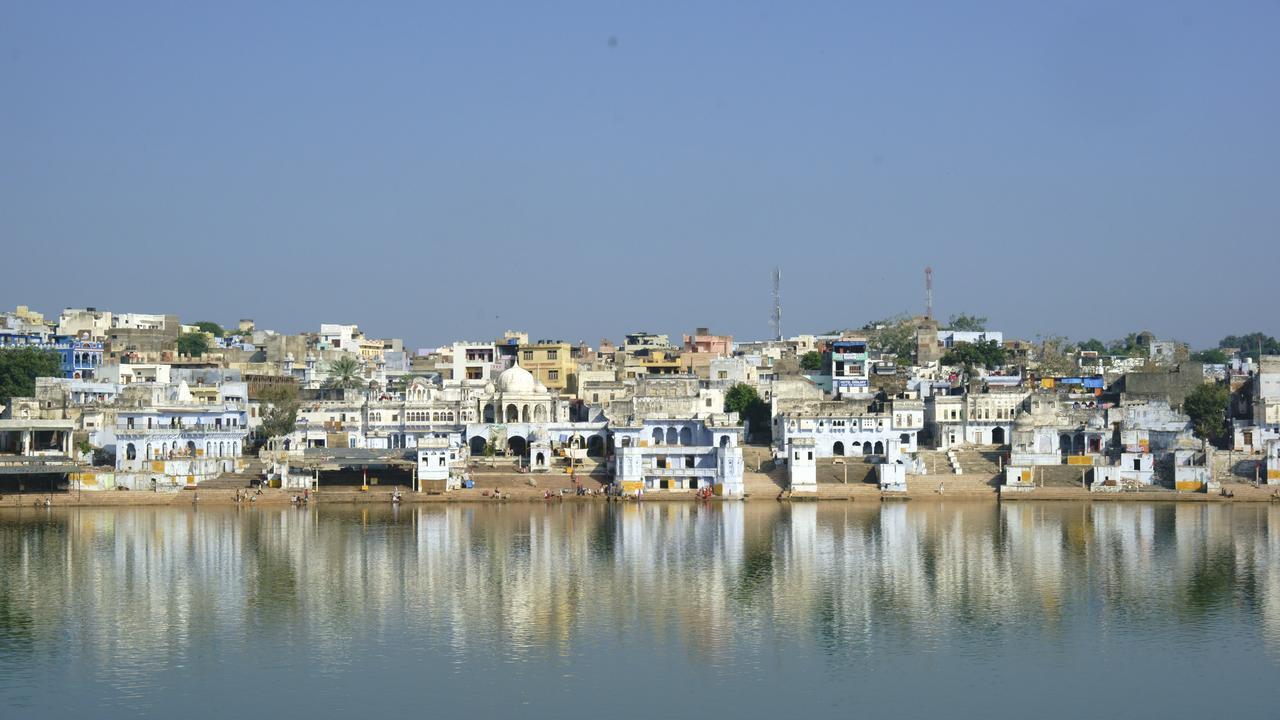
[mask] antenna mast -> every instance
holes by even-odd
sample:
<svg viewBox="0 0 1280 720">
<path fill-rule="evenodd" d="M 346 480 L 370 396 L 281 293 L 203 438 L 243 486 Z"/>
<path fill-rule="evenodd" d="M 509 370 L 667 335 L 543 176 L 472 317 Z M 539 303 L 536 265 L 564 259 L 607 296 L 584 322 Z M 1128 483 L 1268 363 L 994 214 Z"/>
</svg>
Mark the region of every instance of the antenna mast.
<svg viewBox="0 0 1280 720">
<path fill-rule="evenodd" d="M 773 308 L 772 312 L 771 323 L 775 336 L 775 340 L 780 341 L 783 339 L 782 328 L 782 318 L 781 295 L 780 291 L 781 275 L 780 268 L 775 266 L 772 273 L 772 290 Z"/>
<path fill-rule="evenodd" d="M 924 271 L 925 277 L 926 301 L 926 319 L 932 320 L 933 316 L 933 283 L 932 278 L 933 272 L 931 266 L 926 266 Z"/>
</svg>

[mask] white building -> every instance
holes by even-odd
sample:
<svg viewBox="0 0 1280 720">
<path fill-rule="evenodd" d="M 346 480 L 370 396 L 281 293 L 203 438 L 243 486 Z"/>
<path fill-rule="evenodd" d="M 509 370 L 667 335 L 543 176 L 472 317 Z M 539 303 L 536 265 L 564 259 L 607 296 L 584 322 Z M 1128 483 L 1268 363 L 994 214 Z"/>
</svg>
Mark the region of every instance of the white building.
<svg viewBox="0 0 1280 720">
<path fill-rule="evenodd" d="M 788 467 L 789 488 L 792 494 L 816 494 L 817 490 L 816 467 L 816 459 L 814 449 L 814 441 L 812 437 L 798 436 L 791 439 L 787 444 L 786 459 Z"/>
<path fill-rule="evenodd" d="M 615 462 L 615 486 L 620 492 L 631 495 L 642 491 L 665 490 L 695 490 L 711 487 L 718 496 L 737 498 L 744 496 L 743 474 L 744 468 L 741 444 L 742 428 L 736 424 L 736 417 L 731 415 L 720 420 L 645 420 L 637 424 L 613 427 Z"/>
<path fill-rule="evenodd" d="M 773 433 L 774 456 L 779 459 L 785 458 L 785 449 L 794 438 L 805 437 L 812 439 L 817 457 L 876 456 L 894 462 L 903 459 L 903 455 L 918 452 L 918 436 L 923 420 L 923 410 L 918 401 L 901 401 L 896 410 L 893 404 L 874 412 L 865 402 L 841 401 L 776 400 L 774 404 Z"/>
</svg>

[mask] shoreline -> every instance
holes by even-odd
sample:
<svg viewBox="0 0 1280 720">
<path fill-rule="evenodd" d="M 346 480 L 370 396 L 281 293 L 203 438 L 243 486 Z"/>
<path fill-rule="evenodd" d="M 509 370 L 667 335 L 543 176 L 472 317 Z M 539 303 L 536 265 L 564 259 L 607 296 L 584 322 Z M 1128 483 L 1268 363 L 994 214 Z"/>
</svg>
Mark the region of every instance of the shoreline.
<svg viewBox="0 0 1280 720">
<path fill-rule="evenodd" d="M 1236 494 L 1232 497 L 1195 492 L 1153 491 L 1115 493 L 1093 492 L 1078 488 L 1047 488 L 1011 493 L 967 488 L 953 492 L 921 490 L 903 492 L 882 492 L 875 486 L 819 487 L 819 493 L 791 496 L 775 488 L 749 488 L 746 497 L 698 499 L 689 491 L 652 491 L 639 500 L 606 499 L 602 496 L 557 495 L 547 499 L 540 488 L 504 488 L 500 499 L 485 496 L 482 489 L 456 490 L 444 494 L 416 493 L 405 487 L 384 486 L 366 491 L 347 488 L 311 491 L 309 503 L 318 504 L 367 505 L 392 505 L 392 492 L 401 491 L 400 505 L 439 504 L 575 503 L 616 502 L 623 504 L 769 502 L 819 503 L 970 502 L 1050 502 L 1225 503 L 1265 503 L 1280 502 L 1275 488 L 1255 488 L 1249 484 L 1229 488 Z M 52 493 L 26 492 L 0 496 L 0 509 L 36 509 L 50 507 L 112 507 L 255 506 L 286 507 L 295 505 L 292 499 L 301 491 L 273 489 L 252 492 L 253 500 L 237 500 L 236 490 L 216 489 L 194 489 L 163 493 L 130 491 L 80 493 L 63 491 Z"/>
</svg>

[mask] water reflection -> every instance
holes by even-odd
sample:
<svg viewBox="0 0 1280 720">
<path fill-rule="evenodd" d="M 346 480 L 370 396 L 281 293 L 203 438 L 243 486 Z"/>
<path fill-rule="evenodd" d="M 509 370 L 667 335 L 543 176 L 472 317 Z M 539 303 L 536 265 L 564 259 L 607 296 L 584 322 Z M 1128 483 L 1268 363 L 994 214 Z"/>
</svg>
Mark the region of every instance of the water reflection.
<svg viewBox="0 0 1280 720">
<path fill-rule="evenodd" d="M 682 503 L 368 507 L 49 510 L 0 513 L 0 697 L 21 707 L 44 687 L 40 673 L 88 676 L 109 689 L 107 701 L 134 711 L 156 710 L 155 689 L 172 685 L 165 673 L 210 673 L 211 658 L 303 658 L 308 673 L 337 678 L 364 666 L 442 657 L 454 675 L 517 667 L 555 668 L 564 678 L 585 671 L 578 660 L 616 645 L 699 674 L 782 673 L 777 659 L 800 647 L 831 671 L 872 667 L 922 653 L 993 662 L 1032 637 L 1040 649 L 1070 647 L 1081 636 L 1148 638 L 1165 632 L 1191 644 L 1211 642 L 1225 625 L 1261 638 L 1273 661 L 1280 639 L 1280 508 L 1254 505 L 1093 503 L 911 503 L 875 505 L 743 503 L 706 506 Z"/>
</svg>

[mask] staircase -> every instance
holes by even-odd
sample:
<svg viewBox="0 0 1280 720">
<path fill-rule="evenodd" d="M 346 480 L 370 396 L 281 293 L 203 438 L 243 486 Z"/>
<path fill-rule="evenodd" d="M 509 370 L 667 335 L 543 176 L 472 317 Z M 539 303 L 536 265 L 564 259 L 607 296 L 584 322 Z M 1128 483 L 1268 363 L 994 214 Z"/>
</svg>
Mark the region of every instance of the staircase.
<svg viewBox="0 0 1280 720">
<path fill-rule="evenodd" d="M 1004 446 L 988 445 L 982 446 L 961 446 L 952 449 L 952 453 L 956 460 L 959 470 L 958 474 L 992 477 L 1000 475 L 1002 470 L 1001 459 Z"/>
<path fill-rule="evenodd" d="M 248 488 L 251 480 L 264 478 L 269 465 L 258 459 L 248 459 L 242 471 L 233 473 L 223 473 L 216 478 L 199 483 L 199 490 L 228 490 Z"/>
<path fill-rule="evenodd" d="M 922 450 L 916 453 L 919 458 L 925 463 L 926 474 L 931 475 L 947 475 L 954 474 L 954 467 L 952 464 L 947 452 L 939 451 Z"/>
</svg>

